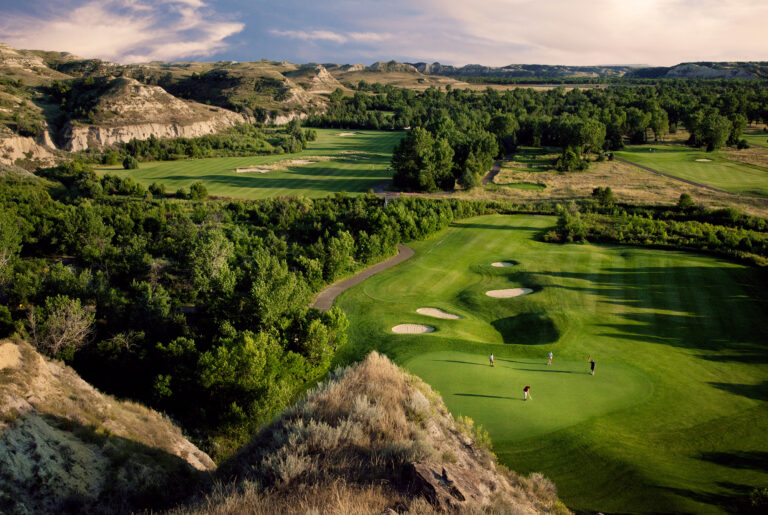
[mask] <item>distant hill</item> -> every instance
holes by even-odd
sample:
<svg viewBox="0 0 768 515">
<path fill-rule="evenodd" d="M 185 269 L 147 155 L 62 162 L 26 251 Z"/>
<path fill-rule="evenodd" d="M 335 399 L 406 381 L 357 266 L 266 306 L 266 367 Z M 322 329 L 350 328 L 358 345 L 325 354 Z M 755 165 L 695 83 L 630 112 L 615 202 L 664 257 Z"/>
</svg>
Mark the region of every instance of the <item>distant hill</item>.
<svg viewBox="0 0 768 515">
<path fill-rule="evenodd" d="M 620 77 L 631 70 L 631 66 L 570 66 L 526 64 L 513 64 L 502 67 L 493 67 L 473 64 L 457 67 L 450 65 L 443 65 L 438 62 L 430 63 L 419 62 L 411 64 L 418 71 L 427 75 L 440 75 L 452 77 L 469 77 L 540 78 L 587 77 Z"/>
<path fill-rule="evenodd" d="M 768 79 L 768 62 L 697 62 L 693 63 L 683 63 L 670 67 L 654 67 L 635 69 L 626 74 L 627 78 L 677 79 Z"/>
</svg>

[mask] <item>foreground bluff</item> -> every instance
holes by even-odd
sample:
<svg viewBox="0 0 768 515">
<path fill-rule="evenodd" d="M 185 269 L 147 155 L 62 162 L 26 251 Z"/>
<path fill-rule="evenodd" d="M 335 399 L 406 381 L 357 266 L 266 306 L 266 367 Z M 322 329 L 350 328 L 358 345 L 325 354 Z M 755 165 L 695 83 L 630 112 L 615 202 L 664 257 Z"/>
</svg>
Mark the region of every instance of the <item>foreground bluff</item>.
<svg viewBox="0 0 768 515">
<path fill-rule="evenodd" d="M 210 458 L 187 440 L 172 422 L 160 414 L 131 402 L 122 402 L 100 393 L 81 379 L 73 370 L 44 358 L 26 343 L 2 341 L 0 345 L 0 513 L 125 512 L 148 507 L 164 507 L 187 496 L 215 465 Z"/>
</svg>

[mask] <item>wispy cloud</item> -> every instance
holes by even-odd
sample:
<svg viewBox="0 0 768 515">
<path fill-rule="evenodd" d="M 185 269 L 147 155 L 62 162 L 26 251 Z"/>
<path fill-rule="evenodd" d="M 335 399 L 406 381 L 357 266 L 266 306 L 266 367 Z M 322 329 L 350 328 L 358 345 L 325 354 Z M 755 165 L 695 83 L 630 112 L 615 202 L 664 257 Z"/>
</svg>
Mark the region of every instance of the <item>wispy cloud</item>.
<svg viewBox="0 0 768 515">
<path fill-rule="evenodd" d="M 387 33 L 363 32 L 347 32 L 343 33 L 326 30 L 314 30 L 310 31 L 300 30 L 281 30 L 273 29 L 269 32 L 274 35 L 294 39 L 309 41 L 330 41 L 341 44 L 349 42 L 380 42 L 392 37 L 392 35 Z"/>
<path fill-rule="evenodd" d="M 23 48 L 66 51 L 85 57 L 96 57 L 121 62 L 137 62 L 155 60 L 172 60 L 186 57 L 211 55 L 228 47 L 225 39 L 243 30 L 245 24 L 224 20 L 200 0 L 92 0 L 82 2 L 73 9 L 52 10 L 46 17 L 26 15 L 4 15 L 0 25 L 0 39 L 10 45 Z"/>
</svg>

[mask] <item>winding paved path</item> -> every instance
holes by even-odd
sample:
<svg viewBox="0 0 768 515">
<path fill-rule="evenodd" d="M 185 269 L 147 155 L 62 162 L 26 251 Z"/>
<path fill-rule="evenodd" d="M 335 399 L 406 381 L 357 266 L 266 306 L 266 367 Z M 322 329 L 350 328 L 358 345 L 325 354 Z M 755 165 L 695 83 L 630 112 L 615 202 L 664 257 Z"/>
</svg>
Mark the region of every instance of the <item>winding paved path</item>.
<svg viewBox="0 0 768 515">
<path fill-rule="evenodd" d="M 368 268 L 347 279 L 340 281 L 329 286 L 319 293 L 316 299 L 310 306 L 318 309 L 325 312 L 331 308 L 336 297 L 346 290 L 356 285 L 374 275 L 380 272 L 398 264 L 408 259 L 414 255 L 413 249 L 401 244 L 398 247 L 398 254 L 395 256 Z"/>
<path fill-rule="evenodd" d="M 703 188 L 720 193 L 731 195 L 738 195 L 738 194 L 717 188 L 704 184 L 691 181 L 653 169 L 615 156 L 615 160 L 637 167 L 655 174 L 686 183 L 694 186 Z"/>
</svg>

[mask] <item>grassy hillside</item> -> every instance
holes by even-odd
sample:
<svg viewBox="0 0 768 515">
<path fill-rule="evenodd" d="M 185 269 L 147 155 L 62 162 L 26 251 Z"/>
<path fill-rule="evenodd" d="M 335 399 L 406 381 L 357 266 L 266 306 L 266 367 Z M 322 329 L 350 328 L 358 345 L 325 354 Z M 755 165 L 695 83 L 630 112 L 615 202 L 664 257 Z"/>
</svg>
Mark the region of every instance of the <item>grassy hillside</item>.
<svg viewBox="0 0 768 515">
<path fill-rule="evenodd" d="M 373 352 L 357 365 L 335 371 L 328 380 L 262 430 L 253 441 L 219 469 L 219 476 L 228 486 L 217 491 L 192 509 L 185 507 L 181 513 L 330 513 L 381 514 L 395 510 L 400 513 L 567 513 L 557 498 L 554 486 L 539 474 L 524 477 L 496 464 L 495 458 L 484 445 L 484 433 L 469 420 L 454 420 L 437 394 L 419 379 L 404 372 L 385 357 Z"/>
<path fill-rule="evenodd" d="M 618 512 L 677 512 L 732 511 L 747 499 L 750 490 L 768 483 L 768 469 L 763 464 L 768 448 L 764 436 L 768 430 L 768 366 L 765 351 L 768 298 L 758 285 L 766 283 L 765 271 L 694 254 L 612 246 L 544 244 L 535 237 L 555 223 L 553 218 L 526 216 L 487 216 L 458 223 L 429 241 L 413 244 L 416 256 L 344 293 L 337 302 L 351 317 L 350 346 L 344 349 L 342 360 L 355 358 L 375 347 L 408 368 L 440 392 L 454 415 L 468 415 L 488 428 L 500 461 L 518 471 L 540 471 L 555 481 L 566 504 L 576 510 Z M 405 322 L 435 326 L 433 334 L 394 335 L 391 327 Z M 534 293 L 510 299 L 488 298 L 486 290 L 529 287 Z M 419 307 L 435 307 L 464 317 L 457 320 L 438 319 L 415 313 Z M 587 356 L 597 359 L 596 376 L 587 374 Z M 522 402 L 522 387 L 531 384 L 533 400 Z M 551 350 L 555 358 L 552 366 L 546 366 L 546 353 Z M 488 354 L 496 354 L 496 367 L 488 367 Z M 496 268 L 491 263 L 505 260 L 513 266 Z"/>
<path fill-rule="evenodd" d="M 211 195 L 248 199 L 300 195 L 314 198 L 328 196 L 336 192 L 363 193 L 391 178 L 391 172 L 387 172 L 393 148 L 402 136 L 401 132 L 320 130 L 316 142 L 311 143 L 308 149 L 294 154 L 246 157 L 202 159 L 142 163 L 138 170 L 125 171 L 120 167 L 105 167 L 98 170 L 123 176 L 129 175 L 146 187 L 155 182 L 163 184 L 170 193 L 180 188 L 189 188 L 194 182 L 202 181 Z M 278 168 L 265 173 L 253 172 L 238 173 L 235 169 L 269 167 L 277 164 Z M 307 164 L 292 161 L 314 161 Z"/>
</svg>

